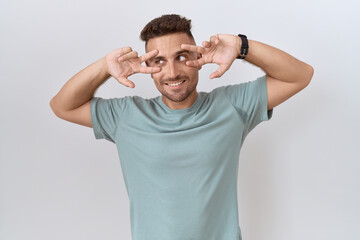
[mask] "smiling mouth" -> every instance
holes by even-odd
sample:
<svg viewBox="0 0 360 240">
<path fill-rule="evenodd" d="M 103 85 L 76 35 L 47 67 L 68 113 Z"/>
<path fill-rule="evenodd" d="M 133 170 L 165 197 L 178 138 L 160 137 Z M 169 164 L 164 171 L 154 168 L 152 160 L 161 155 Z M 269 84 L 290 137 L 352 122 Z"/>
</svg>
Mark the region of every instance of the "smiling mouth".
<svg viewBox="0 0 360 240">
<path fill-rule="evenodd" d="M 167 85 L 171 87 L 176 87 L 184 83 L 186 81 L 184 80 L 182 81 L 181 81 L 173 83 L 165 83 L 165 85 Z"/>
</svg>

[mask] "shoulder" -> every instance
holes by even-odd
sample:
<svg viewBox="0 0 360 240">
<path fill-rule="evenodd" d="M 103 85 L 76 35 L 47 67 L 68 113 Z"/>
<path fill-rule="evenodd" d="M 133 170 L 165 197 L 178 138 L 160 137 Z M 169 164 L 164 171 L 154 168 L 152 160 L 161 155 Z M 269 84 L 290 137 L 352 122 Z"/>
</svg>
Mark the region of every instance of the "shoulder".
<svg viewBox="0 0 360 240">
<path fill-rule="evenodd" d="M 144 99 L 140 97 L 136 96 L 126 96 L 122 97 L 108 98 L 97 97 L 93 97 L 91 100 L 91 104 L 92 108 L 97 109 L 103 108 L 106 109 L 111 109 L 115 111 L 123 111 L 127 109 L 132 108 L 140 103 L 144 101 Z"/>
<path fill-rule="evenodd" d="M 217 95 L 220 93 L 222 93 L 226 95 L 229 94 L 239 94 L 247 92 L 252 93 L 256 92 L 259 89 L 263 88 L 265 86 L 266 88 L 266 75 L 262 76 L 257 78 L 257 79 L 250 81 L 227 85 L 216 88 L 211 92 L 212 94 Z"/>
<path fill-rule="evenodd" d="M 135 95 L 133 96 L 127 96 L 107 99 L 99 97 L 93 97 L 91 100 L 91 104 L 95 106 L 96 105 L 100 107 L 104 106 L 105 107 L 106 106 L 113 109 L 121 109 L 122 111 L 126 110 L 137 109 L 144 109 L 153 108 L 158 105 L 159 105 L 159 102 L 160 96 L 159 96 L 152 98 L 144 98 L 140 96 Z"/>
</svg>

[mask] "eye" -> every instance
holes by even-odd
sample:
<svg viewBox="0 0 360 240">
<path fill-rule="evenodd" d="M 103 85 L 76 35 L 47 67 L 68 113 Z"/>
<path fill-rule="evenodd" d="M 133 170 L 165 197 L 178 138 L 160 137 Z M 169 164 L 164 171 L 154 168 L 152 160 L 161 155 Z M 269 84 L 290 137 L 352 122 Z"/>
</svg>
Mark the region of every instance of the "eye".
<svg viewBox="0 0 360 240">
<path fill-rule="evenodd" d="M 179 55 L 181 56 L 178 56 L 178 60 L 180 61 L 184 61 L 187 60 L 187 57 L 183 55 Z"/>
<path fill-rule="evenodd" d="M 163 63 L 163 60 L 159 59 L 155 60 L 154 63 L 158 65 Z"/>
</svg>

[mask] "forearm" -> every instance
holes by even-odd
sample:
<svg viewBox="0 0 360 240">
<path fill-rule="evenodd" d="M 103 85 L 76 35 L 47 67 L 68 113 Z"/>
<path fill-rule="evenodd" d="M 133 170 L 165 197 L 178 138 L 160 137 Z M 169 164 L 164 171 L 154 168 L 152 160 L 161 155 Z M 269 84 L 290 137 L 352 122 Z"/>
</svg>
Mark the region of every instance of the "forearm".
<svg viewBox="0 0 360 240">
<path fill-rule="evenodd" d="M 287 53 L 274 47 L 267 45 L 263 43 L 252 40 L 248 40 L 249 44 L 249 50 L 245 60 L 259 67 L 264 70 L 266 74 L 272 77 L 281 81 L 297 83 L 307 85 L 311 78 L 313 70 L 311 66 L 293 57 Z"/>
<path fill-rule="evenodd" d="M 56 96 L 51 99 L 50 104 L 54 112 L 70 111 L 79 107 L 88 101 L 92 98 L 97 88 L 107 80 L 110 76 L 107 70 L 107 67 L 105 57 L 103 57 L 89 66 L 82 70 L 71 78 L 61 89 Z"/>
</svg>

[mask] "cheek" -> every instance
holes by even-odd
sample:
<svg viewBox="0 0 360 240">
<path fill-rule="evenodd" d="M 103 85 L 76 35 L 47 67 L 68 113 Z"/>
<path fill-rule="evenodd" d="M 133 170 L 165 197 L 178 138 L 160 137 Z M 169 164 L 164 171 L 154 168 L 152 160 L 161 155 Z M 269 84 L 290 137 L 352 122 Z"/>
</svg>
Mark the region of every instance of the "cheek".
<svg viewBox="0 0 360 240">
<path fill-rule="evenodd" d="M 198 78 L 198 69 L 196 69 L 192 68 L 190 72 L 189 70 L 189 74 L 194 80 Z"/>
<path fill-rule="evenodd" d="M 161 79 L 161 72 L 157 73 L 153 73 L 151 74 L 151 78 L 152 78 L 155 84 L 159 84 Z"/>
</svg>

